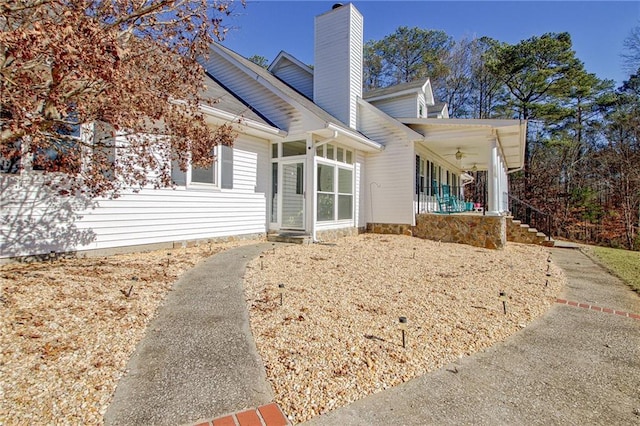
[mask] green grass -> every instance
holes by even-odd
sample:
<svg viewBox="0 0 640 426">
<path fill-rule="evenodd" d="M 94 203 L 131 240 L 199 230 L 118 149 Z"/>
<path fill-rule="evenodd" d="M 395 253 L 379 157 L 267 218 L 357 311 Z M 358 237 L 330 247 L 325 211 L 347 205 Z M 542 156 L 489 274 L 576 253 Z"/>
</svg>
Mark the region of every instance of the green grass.
<svg viewBox="0 0 640 426">
<path fill-rule="evenodd" d="M 590 249 L 591 253 L 595 256 L 598 261 L 608 268 L 629 285 L 636 291 L 640 293 L 640 252 L 609 248 L 592 246 Z"/>
</svg>

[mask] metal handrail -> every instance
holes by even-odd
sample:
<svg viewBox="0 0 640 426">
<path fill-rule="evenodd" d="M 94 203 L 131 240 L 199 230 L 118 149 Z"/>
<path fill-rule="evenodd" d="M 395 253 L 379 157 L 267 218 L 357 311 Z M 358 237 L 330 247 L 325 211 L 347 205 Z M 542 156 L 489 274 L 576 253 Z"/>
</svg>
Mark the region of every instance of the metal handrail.
<svg viewBox="0 0 640 426">
<path fill-rule="evenodd" d="M 541 231 L 546 235 L 548 240 L 552 240 L 552 216 L 549 214 L 542 211 L 529 203 L 519 199 L 510 194 L 505 193 L 505 195 L 509 201 L 509 209 L 514 219 L 519 220 Z M 519 208 L 524 206 L 524 209 Z"/>
</svg>

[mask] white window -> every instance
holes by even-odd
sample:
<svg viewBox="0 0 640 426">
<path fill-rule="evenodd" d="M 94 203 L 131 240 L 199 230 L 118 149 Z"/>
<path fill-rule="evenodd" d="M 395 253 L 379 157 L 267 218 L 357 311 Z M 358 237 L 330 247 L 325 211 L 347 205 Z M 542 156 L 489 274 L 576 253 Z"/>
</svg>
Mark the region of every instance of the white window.
<svg viewBox="0 0 640 426">
<path fill-rule="evenodd" d="M 353 151 L 342 147 L 336 147 L 331 144 L 324 144 L 326 145 L 321 145 L 316 148 L 316 156 L 324 158 L 330 160 L 335 160 L 340 163 L 353 164 L 353 160 L 354 156 Z"/>
<path fill-rule="evenodd" d="M 318 186 L 317 197 L 317 221 L 349 220 L 353 219 L 353 169 L 332 164 L 318 163 L 317 168 L 317 182 Z"/>
<path fill-rule="evenodd" d="M 353 170 L 340 167 L 338 167 L 338 220 L 349 220 L 353 218 Z"/>
<path fill-rule="evenodd" d="M 215 147 L 213 154 L 215 158 L 213 162 L 210 166 L 205 168 L 191 167 L 190 172 L 190 183 L 195 186 L 204 185 L 226 189 L 233 189 L 233 149 L 228 146 L 221 145 Z"/>
<path fill-rule="evenodd" d="M 335 220 L 335 166 L 332 165 L 319 163 L 317 166 L 317 183 L 318 187 L 317 192 L 317 221 L 331 221 Z"/>
<path fill-rule="evenodd" d="M 317 163 L 317 222 L 348 220 L 353 220 L 353 187 L 354 174 L 353 170 L 354 152 L 344 147 L 328 144 L 316 147 L 316 157 L 323 159 Z"/>
<path fill-rule="evenodd" d="M 63 137 L 54 138 L 47 148 L 40 148 L 31 153 L 29 147 L 21 140 L 17 140 L 10 144 L 3 146 L 0 152 L 0 173 L 15 174 L 25 171 L 41 171 L 54 172 L 63 170 L 70 173 L 76 173 L 80 171 L 82 156 L 82 145 L 78 142 L 85 132 L 80 124 L 74 124 L 60 127 L 54 131 Z"/>
</svg>

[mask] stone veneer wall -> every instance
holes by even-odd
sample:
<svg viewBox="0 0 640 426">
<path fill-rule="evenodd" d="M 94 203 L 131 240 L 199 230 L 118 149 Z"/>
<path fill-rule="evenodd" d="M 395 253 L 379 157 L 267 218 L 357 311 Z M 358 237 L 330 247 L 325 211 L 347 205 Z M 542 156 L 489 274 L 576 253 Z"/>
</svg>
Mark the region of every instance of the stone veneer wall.
<svg viewBox="0 0 640 426">
<path fill-rule="evenodd" d="M 316 236 L 317 240 L 322 241 L 330 241 L 349 236 L 354 236 L 364 232 L 364 228 L 350 227 L 352 228 L 345 228 L 325 230 L 316 231 Z"/>
<path fill-rule="evenodd" d="M 412 236 L 412 226 L 408 224 L 396 224 L 374 223 L 367 223 L 366 231 L 370 233 L 385 234 L 410 235 L 408 236 Z"/>
<path fill-rule="evenodd" d="M 417 214 L 416 219 L 416 225 L 413 229 L 413 235 L 417 237 L 431 240 L 464 244 L 491 249 L 502 249 L 506 244 L 506 221 L 504 217 L 500 216 L 461 215 Z"/>
</svg>

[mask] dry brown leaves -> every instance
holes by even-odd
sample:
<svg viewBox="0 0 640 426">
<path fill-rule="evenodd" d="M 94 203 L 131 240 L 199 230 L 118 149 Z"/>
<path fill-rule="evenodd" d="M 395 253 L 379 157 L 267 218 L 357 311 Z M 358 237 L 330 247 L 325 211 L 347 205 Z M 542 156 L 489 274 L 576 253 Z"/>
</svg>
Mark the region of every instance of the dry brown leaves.
<svg viewBox="0 0 640 426">
<path fill-rule="evenodd" d="M 2 297 L 0 303 L 0 424 L 102 424 L 102 418 L 128 361 L 151 319 L 177 277 L 201 260 L 218 252 L 247 242 L 207 244 L 196 247 L 103 257 L 60 260 L 49 263 L 17 264 L 0 266 Z"/>
<path fill-rule="evenodd" d="M 440 243 L 402 236 L 368 234 L 342 239 L 331 245 L 290 246 L 267 252 L 250 263 L 246 278 L 252 330 L 278 402 L 293 422 L 300 422 L 438 368 L 460 357 L 482 350 L 518 331 L 549 308 L 565 281 L 562 271 L 548 261 L 549 251 L 542 247 L 510 243 L 504 251 L 487 250 L 461 245 Z M 407 347 L 403 349 L 398 322 L 400 315 L 408 318 Z M 498 296 L 500 291 L 505 291 L 508 299 L 506 316 Z M 284 305 L 280 306 L 278 283 L 285 284 Z"/>
</svg>

